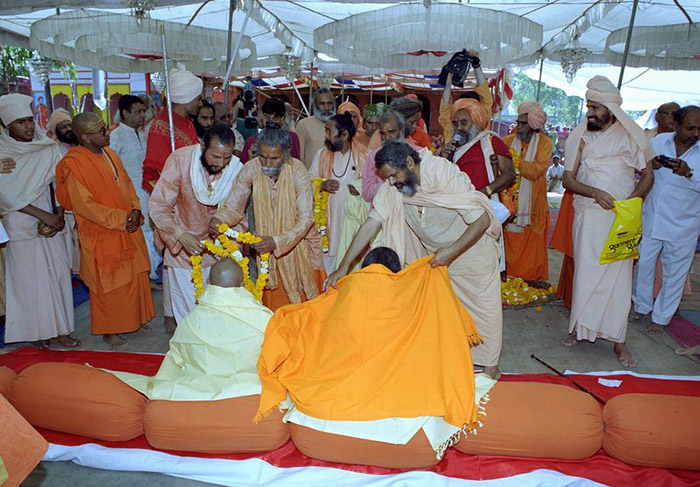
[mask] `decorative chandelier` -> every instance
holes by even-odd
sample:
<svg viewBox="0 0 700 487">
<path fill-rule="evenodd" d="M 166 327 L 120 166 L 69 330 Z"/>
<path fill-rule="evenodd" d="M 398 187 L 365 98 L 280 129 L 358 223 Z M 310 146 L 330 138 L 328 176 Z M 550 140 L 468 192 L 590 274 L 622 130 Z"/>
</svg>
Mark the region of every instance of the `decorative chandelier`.
<svg viewBox="0 0 700 487">
<path fill-rule="evenodd" d="M 291 83 L 300 78 L 301 74 L 301 66 L 300 57 L 296 56 L 287 48 L 278 58 L 278 64 L 288 82 Z"/>
<path fill-rule="evenodd" d="M 147 18 L 150 18 L 150 11 L 156 8 L 157 4 L 157 0 L 128 0 L 127 5 L 131 11 L 131 15 L 137 19 L 137 23 L 140 27 L 142 21 Z"/>
<path fill-rule="evenodd" d="M 319 88 L 326 88 L 330 89 L 334 80 L 334 78 L 333 74 L 324 72 L 319 72 L 318 77 L 318 84 Z"/>
<path fill-rule="evenodd" d="M 589 50 L 585 48 L 580 48 L 578 41 L 578 37 L 574 37 L 570 48 L 560 51 L 560 64 L 568 82 L 572 82 L 577 72 L 588 58 Z"/>
<path fill-rule="evenodd" d="M 158 93 L 162 93 L 166 86 L 166 82 L 165 75 L 159 72 L 150 73 L 150 78 L 152 86 Z"/>
<path fill-rule="evenodd" d="M 41 55 L 36 51 L 34 51 L 33 56 L 27 62 L 28 68 L 36 78 L 44 85 L 49 80 L 50 74 L 53 68 L 54 64 L 52 60 Z"/>
</svg>

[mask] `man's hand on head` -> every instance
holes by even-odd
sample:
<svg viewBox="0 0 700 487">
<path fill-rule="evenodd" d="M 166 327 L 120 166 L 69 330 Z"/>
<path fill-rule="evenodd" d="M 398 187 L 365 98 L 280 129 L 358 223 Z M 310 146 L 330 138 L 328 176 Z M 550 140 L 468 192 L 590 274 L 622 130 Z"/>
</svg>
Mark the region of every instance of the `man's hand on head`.
<svg viewBox="0 0 700 487">
<path fill-rule="evenodd" d="M 340 189 L 340 185 L 339 181 L 333 179 L 329 179 L 323 181 L 320 186 L 320 190 L 323 191 L 333 194 L 338 192 L 337 191 Z"/>
</svg>

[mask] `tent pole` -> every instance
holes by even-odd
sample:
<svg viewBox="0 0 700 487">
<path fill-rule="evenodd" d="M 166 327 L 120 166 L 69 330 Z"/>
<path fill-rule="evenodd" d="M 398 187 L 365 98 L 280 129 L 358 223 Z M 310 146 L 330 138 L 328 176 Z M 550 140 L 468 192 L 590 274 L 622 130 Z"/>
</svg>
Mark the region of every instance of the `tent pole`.
<svg viewBox="0 0 700 487">
<path fill-rule="evenodd" d="M 314 70 L 314 62 L 316 58 L 315 54 L 314 57 L 311 62 L 310 87 L 309 85 L 309 106 L 313 108 L 313 92 Z"/>
<path fill-rule="evenodd" d="M 228 23 L 227 44 L 227 55 L 226 59 L 227 65 L 231 63 L 231 55 L 233 27 L 233 18 L 235 7 L 235 0 L 230 0 L 229 11 Z M 228 108 L 229 106 L 230 91 L 228 86 L 221 86 L 225 91 L 225 103 Z"/>
<path fill-rule="evenodd" d="M 167 57 L 166 42 L 165 25 L 161 25 L 161 36 L 164 67 L 166 86 L 167 107 L 170 133 L 171 151 L 175 152 L 175 137 L 173 121 L 172 106 L 171 89 L 169 77 L 168 62 Z"/>
<path fill-rule="evenodd" d="M 252 1 L 248 8 L 241 30 L 237 38 L 236 45 L 233 52 L 230 62 L 229 62 L 224 80 L 224 86 L 228 93 L 230 79 L 232 70 L 235 63 L 238 57 L 240 47 L 246 28 L 247 24 L 252 12 L 253 8 Z"/>
<path fill-rule="evenodd" d="M 536 95 L 536 101 L 539 102 L 542 83 L 543 66 L 544 58 L 543 56 L 540 61 L 540 66 L 538 83 Z"/>
<path fill-rule="evenodd" d="M 625 68 L 627 61 L 630 49 L 630 43 L 637 10 L 638 6 L 638 0 L 634 0 L 631 14 L 630 23 L 628 27 L 625 46 L 618 83 L 617 86 L 618 90 L 620 89 L 623 81 Z"/>
<path fill-rule="evenodd" d="M 298 97 L 299 101 L 300 101 L 305 112 L 307 117 L 311 116 L 302 96 L 299 91 L 296 85 L 295 80 L 292 80 L 291 82 L 294 90 Z"/>
</svg>

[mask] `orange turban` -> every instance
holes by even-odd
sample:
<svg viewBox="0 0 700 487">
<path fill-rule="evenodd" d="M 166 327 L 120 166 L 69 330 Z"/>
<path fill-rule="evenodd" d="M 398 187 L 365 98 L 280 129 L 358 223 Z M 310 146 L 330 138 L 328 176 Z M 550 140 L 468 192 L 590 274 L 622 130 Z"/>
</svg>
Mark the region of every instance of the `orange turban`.
<svg viewBox="0 0 700 487">
<path fill-rule="evenodd" d="M 353 103 L 349 101 L 346 101 L 339 106 L 337 110 L 339 114 L 344 114 L 348 112 L 355 112 L 358 116 L 358 125 L 356 128 L 358 133 L 364 133 L 363 124 L 363 119 L 362 114 L 359 108 Z"/>
<path fill-rule="evenodd" d="M 466 110 L 473 123 L 482 131 L 488 127 L 489 121 L 488 113 L 481 103 L 474 99 L 462 98 L 454 102 L 451 109 L 451 117 L 452 119 L 459 110 Z"/>
<path fill-rule="evenodd" d="M 539 103 L 535 102 L 528 101 L 521 103 L 518 107 L 518 115 L 527 114 L 527 118 L 528 124 L 532 130 L 539 130 L 543 129 L 547 118 L 547 115 L 541 107 Z"/>
</svg>

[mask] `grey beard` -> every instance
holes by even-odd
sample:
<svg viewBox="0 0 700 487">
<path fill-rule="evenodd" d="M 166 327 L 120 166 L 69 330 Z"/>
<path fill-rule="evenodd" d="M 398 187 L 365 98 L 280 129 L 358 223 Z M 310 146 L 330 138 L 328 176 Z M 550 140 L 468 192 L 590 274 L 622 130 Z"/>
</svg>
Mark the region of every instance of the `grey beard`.
<svg viewBox="0 0 700 487">
<path fill-rule="evenodd" d="M 322 111 L 320 110 L 316 110 L 314 114 L 318 119 L 324 123 L 325 123 L 329 121 L 331 117 L 335 115 L 335 111 L 333 110 L 326 110 Z"/>
<path fill-rule="evenodd" d="M 474 125 L 472 124 L 468 131 L 463 131 L 461 130 L 457 132 L 462 135 L 462 139 L 463 143 L 459 145 L 461 146 L 464 145 L 477 136 L 480 132 L 478 128 Z"/>
<path fill-rule="evenodd" d="M 270 178 L 273 178 L 279 176 L 281 169 L 280 167 L 269 167 L 261 166 L 261 170 L 262 174 Z"/>
</svg>

